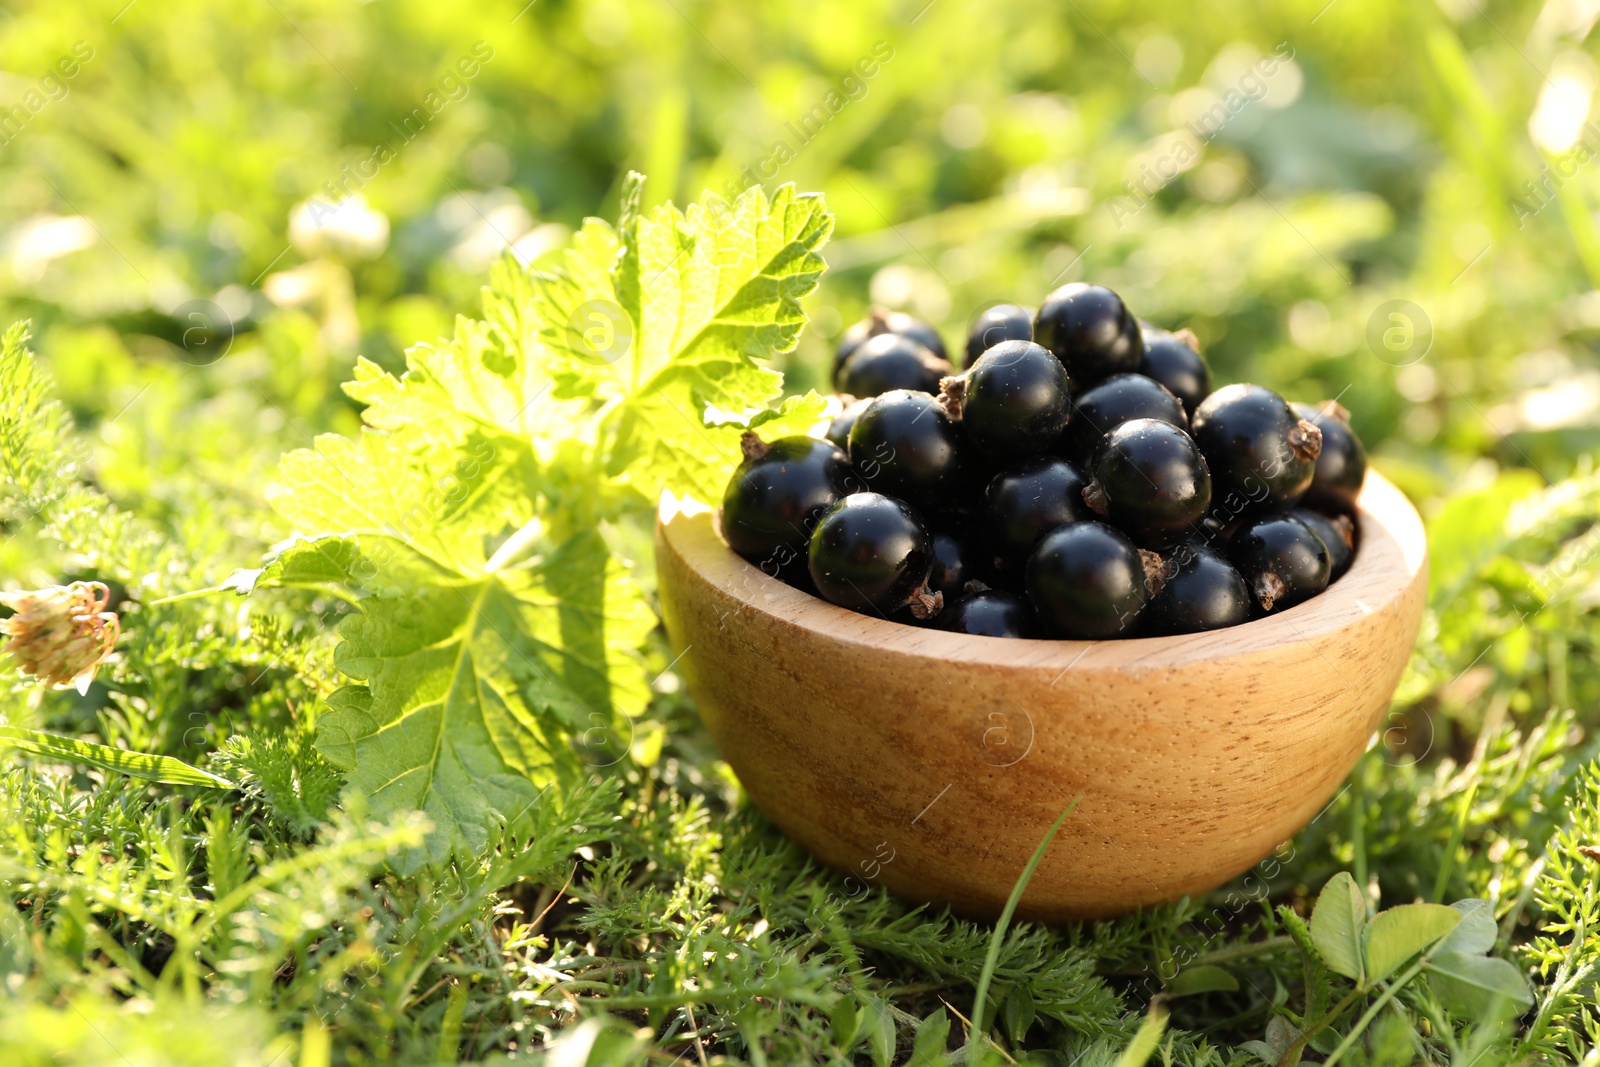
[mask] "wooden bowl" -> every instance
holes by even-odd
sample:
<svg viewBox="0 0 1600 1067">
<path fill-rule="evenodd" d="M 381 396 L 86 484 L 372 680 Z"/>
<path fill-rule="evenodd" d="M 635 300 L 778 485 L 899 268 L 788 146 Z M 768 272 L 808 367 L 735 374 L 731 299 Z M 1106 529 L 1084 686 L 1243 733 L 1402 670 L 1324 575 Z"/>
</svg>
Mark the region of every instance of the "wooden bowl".
<svg viewBox="0 0 1600 1067">
<path fill-rule="evenodd" d="M 854 875 L 851 893 L 875 885 L 976 918 L 995 917 L 1045 830 L 1074 797 L 1081 797 L 1026 889 L 1019 915 L 1047 922 L 1111 916 L 1217 887 L 1251 867 L 1301 828 L 1333 796 L 1374 734 L 1412 649 L 1426 602 L 1426 541 L 1419 515 L 1397 487 L 1370 471 L 1359 503 L 1360 546 L 1351 569 L 1320 596 L 1269 618 L 1205 634 L 1096 642 L 988 639 L 902 625 L 837 607 L 770 578 L 725 547 L 709 514 L 664 501 L 655 534 L 660 597 L 680 668 L 708 729 L 758 808 L 823 862 Z"/>
</svg>

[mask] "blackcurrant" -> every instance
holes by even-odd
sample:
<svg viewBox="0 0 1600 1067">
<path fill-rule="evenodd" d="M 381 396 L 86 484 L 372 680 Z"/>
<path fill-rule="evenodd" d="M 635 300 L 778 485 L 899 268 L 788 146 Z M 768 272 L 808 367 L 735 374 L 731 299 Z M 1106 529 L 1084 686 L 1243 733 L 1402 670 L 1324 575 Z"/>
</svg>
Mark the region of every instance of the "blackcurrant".
<svg viewBox="0 0 1600 1067">
<path fill-rule="evenodd" d="M 1348 516 L 1342 514 L 1332 517 L 1305 507 L 1297 507 L 1286 513 L 1305 523 L 1324 543 L 1329 552 L 1330 560 L 1330 582 L 1342 576 L 1349 567 L 1354 558 L 1354 524 Z"/>
<path fill-rule="evenodd" d="M 1315 424 L 1322 434 L 1321 449 L 1316 460 L 1314 477 L 1304 497 L 1307 504 L 1338 512 L 1353 512 L 1364 481 L 1367 465 L 1366 450 L 1349 425 L 1349 412 L 1335 401 L 1327 401 L 1321 405 L 1291 404 L 1292 410 L 1303 419 Z"/>
<path fill-rule="evenodd" d="M 1248 522 L 1236 532 L 1230 544 L 1229 557 L 1249 588 L 1261 612 L 1268 613 L 1294 606 L 1324 590 L 1330 581 L 1331 563 L 1329 552 L 1323 540 L 1305 523 L 1287 515 L 1271 515 Z"/>
<path fill-rule="evenodd" d="M 886 615 L 908 606 L 918 618 L 929 618 L 943 608 L 943 596 L 928 591 L 926 584 L 931 564 L 930 538 L 918 515 L 906 503 L 877 493 L 863 492 L 844 497 L 823 513 L 810 540 L 808 558 L 810 575 L 820 595 L 832 602 L 859 612 Z"/>
<path fill-rule="evenodd" d="M 971 635 L 1002 638 L 1037 638 L 1043 634 L 1026 598 L 1018 594 L 995 590 L 985 590 L 964 595 L 948 604 L 932 625 L 942 629 Z"/>
<path fill-rule="evenodd" d="M 841 337 L 835 353 L 834 372 L 836 377 L 841 364 L 868 338 L 884 334 L 895 334 L 908 337 L 927 347 L 937 358 L 948 358 L 944 341 L 936 329 L 926 322 L 909 314 L 874 306 L 870 309 L 867 317 L 847 328 Z"/>
<path fill-rule="evenodd" d="M 724 538 L 733 550 L 776 577 L 802 559 L 818 517 L 848 492 L 851 470 L 846 454 L 830 442 L 803 436 L 785 437 L 766 444 L 754 433 L 745 433 L 742 442 L 745 458 L 735 471 L 726 488 L 721 511 L 721 527 Z"/>
<path fill-rule="evenodd" d="M 928 585 L 931 590 L 942 593 L 947 604 L 964 594 L 967 583 L 987 574 L 988 570 L 983 564 L 979 549 L 968 533 L 941 525 L 935 525 L 930 533 L 931 563 Z"/>
<path fill-rule="evenodd" d="M 1087 461 L 1105 435 L 1122 423 L 1141 418 L 1156 419 L 1187 430 L 1188 420 L 1181 402 L 1163 386 L 1140 374 L 1117 374 L 1081 393 L 1075 400 L 1072 418 L 1068 431 L 1068 442 L 1073 455 Z"/>
<path fill-rule="evenodd" d="M 1161 561 L 1154 553 L 1140 551 L 1120 532 L 1100 522 L 1078 522 L 1055 529 L 1037 545 L 1026 566 L 1025 583 L 1028 598 L 1045 628 L 1061 637 L 1073 639 L 1105 639 L 1128 634 L 1135 628 L 1148 597 L 1148 581 L 1160 578 Z"/>
<path fill-rule="evenodd" d="M 842 449 L 848 449 L 848 441 L 849 433 L 856 420 L 871 402 L 873 398 L 865 398 L 851 401 L 844 406 L 840 413 L 833 417 L 825 434 L 826 439 L 832 442 Z"/>
<path fill-rule="evenodd" d="M 1011 340 L 1032 340 L 1032 314 L 1028 309 L 1016 304 L 999 304 L 987 308 L 976 317 L 970 330 L 966 344 L 966 365 L 970 367 L 985 351 L 1004 341 Z"/>
<path fill-rule="evenodd" d="M 1113 429 L 1101 442 L 1090 465 L 1091 484 L 1084 492 L 1085 501 L 1096 513 L 1109 519 L 1139 544 L 1149 547 L 1163 547 L 1199 531 L 1199 523 L 1211 503 L 1212 485 L 1206 461 L 1191 437 L 1182 428 L 1148 417 L 1125 422 Z"/>
<path fill-rule="evenodd" d="M 1143 632 L 1155 636 L 1182 634 L 1222 628 L 1246 622 L 1253 616 L 1253 604 L 1245 581 L 1229 562 L 1211 548 L 1185 542 L 1168 554 L 1164 585 L 1150 600 L 1143 614 Z"/>
<path fill-rule="evenodd" d="M 849 453 L 858 475 L 872 491 L 896 497 L 929 514 L 960 496 L 966 485 L 967 472 L 963 462 L 964 441 L 960 430 L 935 396 L 913 390 L 895 390 L 875 398 L 857 419 L 849 435 Z"/>
<path fill-rule="evenodd" d="M 1278 394 L 1257 384 L 1230 385 L 1213 393 L 1198 406 L 1191 421 L 1191 433 L 1208 461 L 1218 506 L 1229 518 L 1284 509 L 1297 503 L 1311 483 L 1321 446 L 1321 432 L 1314 424 L 1299 417 Z"/>
<path fill-rule="evenodd" d="M 835 373 L 835 386 L 838 391 L 862 398 L 874 397 L 895 389 L 910 389 L 937 394 L 941 379 L 953 372 L 951 365 L 915 339 L 898 334 L 886 333 L 869 338 L 856 348 Z"/>
<path fill-rule="evenodd" d="M 1192 331 L 1184 329 L 1174 333 L 1141 323 L 1143 346 L 1137 372 L 1162 384 L 1182 402 L 1187 413 L 1191 415 L 1199 404 L 1211 392 L 1211 378 L 1208 365 L 1198 350 L 1198 341 Z"/>
<path fill-rule="evenodd" d="M 947 406 L 962 422 L 973 445 L 997 463 L 1046 452 L 1058 443 L 1071 415 L 1069 376 L 1051 352 L 1032 342 L 1011 339 L 989 349 L 960 377 L 945 381 L 943 397 Z"/>
<path fill-rule="evenodd" d="M 1106 287 L 1071 282 L 1049 294 L 1040 306 L 1034 321 L 1034 340 L 1055 354 L 1067 369 L 1075 385 L 1080 388 L 1116 373 L 1137 371 L 1142 350 L 1139 323 L 1116 293 Z"/>
<path fill-rule="evenodd" d="M 1074 465 L 1064 459 L 1053 457 L 1037 457 L 1020 462 L 996 475 L 986 489 L 980 519 L 983 537 L 998 571 L 1020 575 L 1033 548 L 1043 536 L 1058 526 L 1094 518 L 1081 496 L 1088 481 Z"/>
</svg>

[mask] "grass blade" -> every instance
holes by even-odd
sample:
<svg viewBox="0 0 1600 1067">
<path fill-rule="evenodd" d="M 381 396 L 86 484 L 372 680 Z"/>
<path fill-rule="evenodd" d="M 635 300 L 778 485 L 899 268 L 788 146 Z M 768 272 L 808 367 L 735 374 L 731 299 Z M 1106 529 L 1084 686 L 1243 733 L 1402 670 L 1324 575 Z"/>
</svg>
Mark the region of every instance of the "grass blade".
<svg viewBox="0 0 1600 1067">
<path fill-rule="evenodd" d="M 1023 893 L 1053 838 L 1080 801 L 1081 795 L 1070 802 L 1047 831 L 1020 875 L 996 924 L 976 990 L 969 1042 L 986 1033 L 985 1020 L 988 993 L 1004 937 Z"/>
<path fill-rule="evenodd" d="M 68 762 L 87 764 L 102 769 L 165 784 L 236 788 L 234 783 L 171 757 L 138 753 L 87 742 L 75 738 L 0 725 L 0 750 L 11 749 Z"/>
<path fill-rule="evenodd" d="M 1158 996 L 1152 1003 L 1146 1018 L 1130 1043 L 1116 1060 L 1114 1067 L 1144 1067 L 1155 1050 L 1165 1030 L 1169 1014 L 1163 999 Z"/>
</svg>

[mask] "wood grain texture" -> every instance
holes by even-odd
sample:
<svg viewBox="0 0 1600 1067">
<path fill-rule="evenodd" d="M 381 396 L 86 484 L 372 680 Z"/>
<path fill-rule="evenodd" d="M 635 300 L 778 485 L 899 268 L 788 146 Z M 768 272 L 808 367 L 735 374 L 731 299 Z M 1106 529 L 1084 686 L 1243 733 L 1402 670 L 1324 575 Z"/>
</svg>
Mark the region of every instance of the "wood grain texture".
<svg viewBox="0 0 1600 1067">
<path fill-rule="evenodd" d="M 711 514 L 664 503 L 655 534 L 660 594 L 668 631 L 707 728 L 759 809 L 821 860 L 909 899 L 944 904 L 972 917 L 995 917 L 1042 834 L 1073 796 L 1082 797 L 1029 884 L 1019 914 L 1042 922 L 1102 917 L 1213 889 L 1259 862 L 1318 813 L 1341 785 L 1382 719 L 1415 641 L 1426 597 L 1426 542 L 1420 518 L 1397 488 L 1372 471 L 1360 500 L 1360 548 L 1351 570 L 1319 597 L 1266 619 L 1207 634 L 1101 642 L 1004 640 L 920 629 L 841 609 L 770 578 L 728 550 L 714 531 Z"/>
</svg>

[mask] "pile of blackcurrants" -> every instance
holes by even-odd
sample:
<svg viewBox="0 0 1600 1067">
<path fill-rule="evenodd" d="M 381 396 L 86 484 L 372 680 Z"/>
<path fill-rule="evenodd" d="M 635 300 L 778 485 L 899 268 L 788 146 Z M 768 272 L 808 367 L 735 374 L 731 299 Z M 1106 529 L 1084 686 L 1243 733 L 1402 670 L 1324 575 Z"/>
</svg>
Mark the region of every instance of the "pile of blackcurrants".
<svg viewBox="0 0 1600 1067">
<path fill-rule="evenodd" d="M 730 547 L 771 575 L 852 610 L 974 635 L 1086 639 L 1181 634 L 1234 625 L 1304 602 L 1349 568 L 1355 551 L 1355 502 L 1366 472 L 1366 454 L 1338 404 L 1292 405 L 1262 385 L 1241 384 L 1210 391 L 1210 373 L 1191 331 L 1171 333 L 1137 321 L 1115 291 L 1075 282 L 1050 293 L 1034 315 L 1018 305 L 991 306 L 978 317 L 966 344 L 967 368 L 956 375 L 937 331 L 914 316 L 877 309 L 843 334 L 833 377 L 844 406 L 822 439 L 798 436 L 767 442 L 746 433 L 745 458 L 727 487 L 720 515 L 721 532 Z"/>
</svg>

